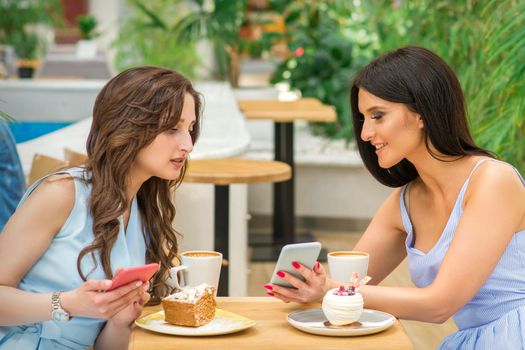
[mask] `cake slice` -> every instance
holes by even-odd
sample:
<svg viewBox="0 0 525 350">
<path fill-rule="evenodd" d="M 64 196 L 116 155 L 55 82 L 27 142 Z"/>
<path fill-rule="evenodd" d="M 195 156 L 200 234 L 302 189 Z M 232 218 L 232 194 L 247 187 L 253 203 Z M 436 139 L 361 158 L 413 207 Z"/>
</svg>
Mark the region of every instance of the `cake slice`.
<svg viewBox="0 0 525 350">
<path fill-rule="evenodd" d="M 176 293 L 170 295 L 162 299 L 162 305 L 164 309 L 165 317 L 166 322 L 176 325 L 194 327 L 198 327 L 206 324 L 214 318 L 215 314 L 216 302 L 214 296 L 215 292 L 215 288 L 204 284 L 198 286 L 184 289 Z"/>
</svg>

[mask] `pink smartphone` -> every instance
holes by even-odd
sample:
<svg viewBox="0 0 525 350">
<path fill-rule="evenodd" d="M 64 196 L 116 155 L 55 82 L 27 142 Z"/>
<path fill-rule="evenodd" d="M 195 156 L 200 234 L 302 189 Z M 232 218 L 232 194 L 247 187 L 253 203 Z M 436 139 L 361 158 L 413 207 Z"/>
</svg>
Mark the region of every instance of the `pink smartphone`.
<svg viewBox="0 0 525 350">
<path fill-rule="evenodd" d="M 152 263 L 144 265 L 126 268 L 119 270 L 112 280 L 112 286 L 106 291 L 110 291 L 117 288 L 132 282 L 140 280 L 141 281 L 146 282 L 156 273 L 159 268 L 159 263 Z"/>
</svg>

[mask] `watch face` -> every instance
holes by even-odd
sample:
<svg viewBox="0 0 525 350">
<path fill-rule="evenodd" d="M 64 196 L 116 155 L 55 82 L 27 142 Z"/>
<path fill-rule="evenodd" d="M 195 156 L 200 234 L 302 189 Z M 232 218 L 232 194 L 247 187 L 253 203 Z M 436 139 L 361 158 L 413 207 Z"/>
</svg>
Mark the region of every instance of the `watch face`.
<svg viewBox="0 0 525 350">
<path fill-rule="evenodd" d="M 55 321 L 61 322 L 65 322 L 69 321 L 69 314 L 63 310 L 59 310 L 61 309 L 52 311 L 52 319 Z"/>
</svg>

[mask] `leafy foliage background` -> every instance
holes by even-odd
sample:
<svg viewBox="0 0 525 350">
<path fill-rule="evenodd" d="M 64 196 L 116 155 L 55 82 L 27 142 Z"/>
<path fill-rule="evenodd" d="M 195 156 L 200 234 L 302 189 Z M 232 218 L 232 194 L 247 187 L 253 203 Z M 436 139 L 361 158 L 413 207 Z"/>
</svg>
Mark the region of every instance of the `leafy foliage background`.
<svg viewBox="0 0 525 350">
<path fill-rule="evenodd" d="M 474 138 L 479 145 L 493 151 L 501 158 L 517 166 L 521 172 L 525 172 L 525 0 L 457 0 L 435 1 L 418 0 L 404 1 L 399 0 L 391 1 L 376 0 L 358 1 L 328 0 L 322 2 L 309 0 L 295 1 L 273 0 L 270 4 L 278 11 L 284 14 L 288 30 L 285 34 L 291 54 L 289 58 L 280 64 L 273 77 L 272 82 L 285 81 L 302 92 L 303 96 L 314 96 L 337 107 L 338 119 L 335 124 L 314 126 L 314 131 L 336 138 L 344 138 L 350 142 L 353 138 L 348 101 L 348 87 L 354 73 L 371 59 L 382 53 L 407 45 L 417 45 L 431 49 L 446 60 L 457 74 L 464 90 L 469 112 L 469 119 Z"/>
</svg>

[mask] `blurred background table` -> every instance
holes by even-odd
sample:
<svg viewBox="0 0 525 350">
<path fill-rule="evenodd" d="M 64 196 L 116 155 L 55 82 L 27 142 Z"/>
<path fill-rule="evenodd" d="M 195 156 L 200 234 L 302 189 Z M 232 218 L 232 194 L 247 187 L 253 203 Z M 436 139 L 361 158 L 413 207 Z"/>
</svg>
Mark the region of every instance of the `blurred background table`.
<svg viewBox="0 0 525 350">
<path fill-rule="evenodd" d="M 267 100 L 239 100 L 239 107 L 249 120 L 268 119 L 274 121 L 274 159 L 288 164 L 292 169 L 292 177 L 289 181 L 273 184 L 273 224 L 272 235 L 259 234 L 250 235 L 249 244 L 253 247 L 252 254 L 252 261 L 273 261 L 277 259 L 283 245 L 296 242 L 309 241 L 313 239 L 310 234 L 303 237 L 296 235 L 294 222 L 295 218 L 294 149 L 294 121 L 303 120 L 310 122 L 332 122 L 336 120 L 335 109 L 331 106 L 322 104 L 317 98 L 303 98 L 293 101 Z M 323 252 L 322 257 L 327 253 Z"/>
</svg>

